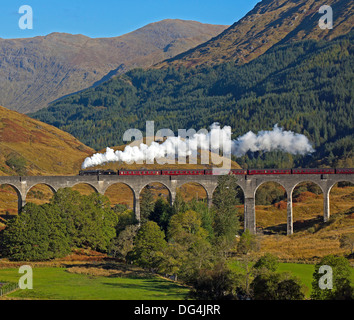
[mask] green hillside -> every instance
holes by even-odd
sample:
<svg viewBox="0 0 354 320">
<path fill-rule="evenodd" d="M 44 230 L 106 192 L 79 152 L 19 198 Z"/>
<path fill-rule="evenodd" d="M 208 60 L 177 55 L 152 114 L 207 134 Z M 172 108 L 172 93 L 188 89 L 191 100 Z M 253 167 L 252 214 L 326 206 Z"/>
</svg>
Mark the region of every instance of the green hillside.
<svg viewBox="0 0 354 320">
<path fill-rule="evenodd" d="M 178 68 L 170 68 L 159 70 L 146 70 L 136 69 L 106 82 L 99 86 L 68 97 L 51 105 L 48 109 L 41 110 L 32 116 L 70 133 L 84 143 L 96 149 L 121 144 L 124 131 L 131 127 L 145 130 L 145 120 L 155 120 L 155 130 L 162 128 L 169 128 L 176 132 L 178 128 L 204 128 L 215 122 L 232 127 L 234 138 L 251 130 L 255 132 L 270 129 L 276 124 L 294 132 L 305 134 L 313 144 L 316 151 L 312 156 L 302 157 L 274 152 L 265 154 L 260 153 L 250 154 L 236 161 L 244 166 L 265 167 L 317 166 L 353 166 L 353 152 L 354 44 L 354 31 L 346 35 L 330 41 L 306 40 L 290 44 L 277 45 L 250 63 L 239 67 L 234 61 L 211 67 L 203 67 L 194 69 Z"/>
</svg>

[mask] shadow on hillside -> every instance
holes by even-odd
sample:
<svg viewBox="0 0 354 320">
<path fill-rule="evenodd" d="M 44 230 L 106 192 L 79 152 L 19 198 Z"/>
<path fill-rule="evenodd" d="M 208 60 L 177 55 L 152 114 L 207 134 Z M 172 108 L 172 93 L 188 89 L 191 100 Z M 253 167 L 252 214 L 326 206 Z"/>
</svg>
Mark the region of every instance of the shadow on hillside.
<svg viewBox="0 0 354 320">
<path fill-rule="evenodd" d="M 268 227 L 261 230 L 260 233 L 264 235 L 286 235 L 287 231 L 287 225 L 285 224 L 279 224 L 277 225 Z"/>
<path fill-rule="evenodd" d="M 177 289 L 181 289 L 181 286 L 171 282 L 167 282 L 163 280 L 158 279 L 154 278 L 156 279 L 147 279 L 138 283 L 102 283 L 105 285 L 117 288 L 118 289 L 133 289 L 151 291 L 164 292 L 162 293 L 172 292 Z M 172 296 L 180 297 L 180 294 L 176 293 L 173 294 L 169 293 L 168 294 L 169 297 L 174 297 Z"/>
<path fill-rule="evenodd" d="M 294 233 L 308 230 L 312 228 L 316 228 L 316 232 L 317 231 L 327 225 L 323 220 L 323 216 L 318 216 L 318 217 L 310 219 L 303 220 L 298 220 L 294 222 L 293 223 L 293 229 Z M 286 223 L 282 223 L 277 225 L 268 227 L 261 230 L 260 232 L 264 235 L 286 235 L 287 233 L 287 225 Z"/>
<path fill-rule="evenodd" d="M 311 228 L 316 228 L 317 231 L 319 227 L 321 228 L 325 226 L 321 224 L 324 224 L 323 216 L 318 216 L 315 218 L 295 221 L 293 224 L 293 227 L 294 233 L 299 232 L 305 231 L 310 229 Z"/>
</svg>

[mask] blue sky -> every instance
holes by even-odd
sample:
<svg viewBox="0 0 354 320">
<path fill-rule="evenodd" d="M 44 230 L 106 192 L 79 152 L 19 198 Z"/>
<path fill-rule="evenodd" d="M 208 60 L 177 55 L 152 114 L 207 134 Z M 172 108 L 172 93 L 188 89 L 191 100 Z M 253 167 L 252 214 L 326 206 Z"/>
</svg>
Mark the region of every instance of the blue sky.
<svg viewBox="0 0 354 320">
<path fill-rule="evenodd" d="M 195 20 L 205 23 L 230 25 L 241 18 L 261 0 L 132 0 L 7 0 L 0 0 L 0 38 L 23 38 L 41 35 L 46 35 L 52 32 L 65 32 L 75 34 L 82 34 L 92 37 L 107 37 L 118 36 L 137 29 L 147 24 L 169 18 L 174 19 Z M 19 25 L 19 20 L 21 16 L 18 12 L 21 5 L 30 5 L 33 10 L 33 30 L 20 30 Z"/>
</svg>

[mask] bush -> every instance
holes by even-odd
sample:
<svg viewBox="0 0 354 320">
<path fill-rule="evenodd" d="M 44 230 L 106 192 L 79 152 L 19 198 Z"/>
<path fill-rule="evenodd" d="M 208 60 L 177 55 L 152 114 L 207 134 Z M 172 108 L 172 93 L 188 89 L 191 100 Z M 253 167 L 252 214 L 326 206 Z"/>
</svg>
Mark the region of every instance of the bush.
<svg viewBox="0 0 354 320">
<path fill-rule="evenodd" d="M 278 258 L 269 253 L 267 253 L 262 257 L 255 263 L 254 268 L 260 270 L 265 270 L 275 272 L 277 269 L 279 265 Z"/>
<path fill-rule="evenodd" d="M 27 171 L 26 168 L 26 160 L 22 157 L 18 155 L 11 154 L 7 160 L 6 161 L 6 165 L 10 167 L 10 168 L 14 170 L 20 175 L 25 175 Z"/>
<path fill-rule="evenodd" d="M 251 289 L 253 293 L 253 299 L 258 300 L 303 300 L 305 296 L 303 292 L 303 288 L 300 281 L 297 278 L 293 277 L 286 273 L 282 274 L 273 272 L 267 272 L 259 275 L 254 279 L 251 285 Z"/>
<path fill-rule="evenodd" d="M 236 300 L 236 278 L 233 274 L 231 270 L 227 268 L 225 264 L 220 263 L 211 270 L 201 270 L 197 273 L 195 277 L 191 283 L 193 287 L 189 293 L 189 298 L 199 300 Z"/>
</svg>

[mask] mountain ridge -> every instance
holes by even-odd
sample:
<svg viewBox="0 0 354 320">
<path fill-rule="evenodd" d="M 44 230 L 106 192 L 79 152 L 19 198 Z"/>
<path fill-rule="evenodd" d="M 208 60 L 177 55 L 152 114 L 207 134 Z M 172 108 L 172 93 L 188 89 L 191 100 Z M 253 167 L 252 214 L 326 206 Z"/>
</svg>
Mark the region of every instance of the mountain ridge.
<svg viewBox="0 0 354 320">
<path fill-rule="evenodd" d="M 262 54 L 275 45 L 295 41 L 310 39 L 333 39 L 338 36 L 345 34 L 353 30 L 354 20 L 354 3 L 349 0 L 262 0 L 254 8 L 241 19 L 217 36 L 202 44 L 185 52 L 157 64 L 152 67 L 159 68 L 175 66 L 193 67 L 209 65 L 215 65 L 229 61 L 234 61 L 240 65 L 251 61 Z M 318 11 L 322 5 L 328 5 L 332 6 L 334 15 L 334 26 L 332 30 L 323 30 L 318 27 L 318 22 L 321 16 Z"/>
<path fill-rule="evenodd" d="M 117 74 L 121 74 L 135 67 L 146 67 L 173 56 L 205 41 L 224 30 L 227 26 L 205 24 L 193 21 L 174 19 L 168 19 L 150 24 L 121 36 L 108 38 L 91 38 L 84 35 L 54 32 L 48 35 L 31 38 L 13 39 L 0 39 L 0 104 L 8 108 L 25 113 L 33 112 L 45 107 L 52 101 L 95 85 Z"/>
</svg>

